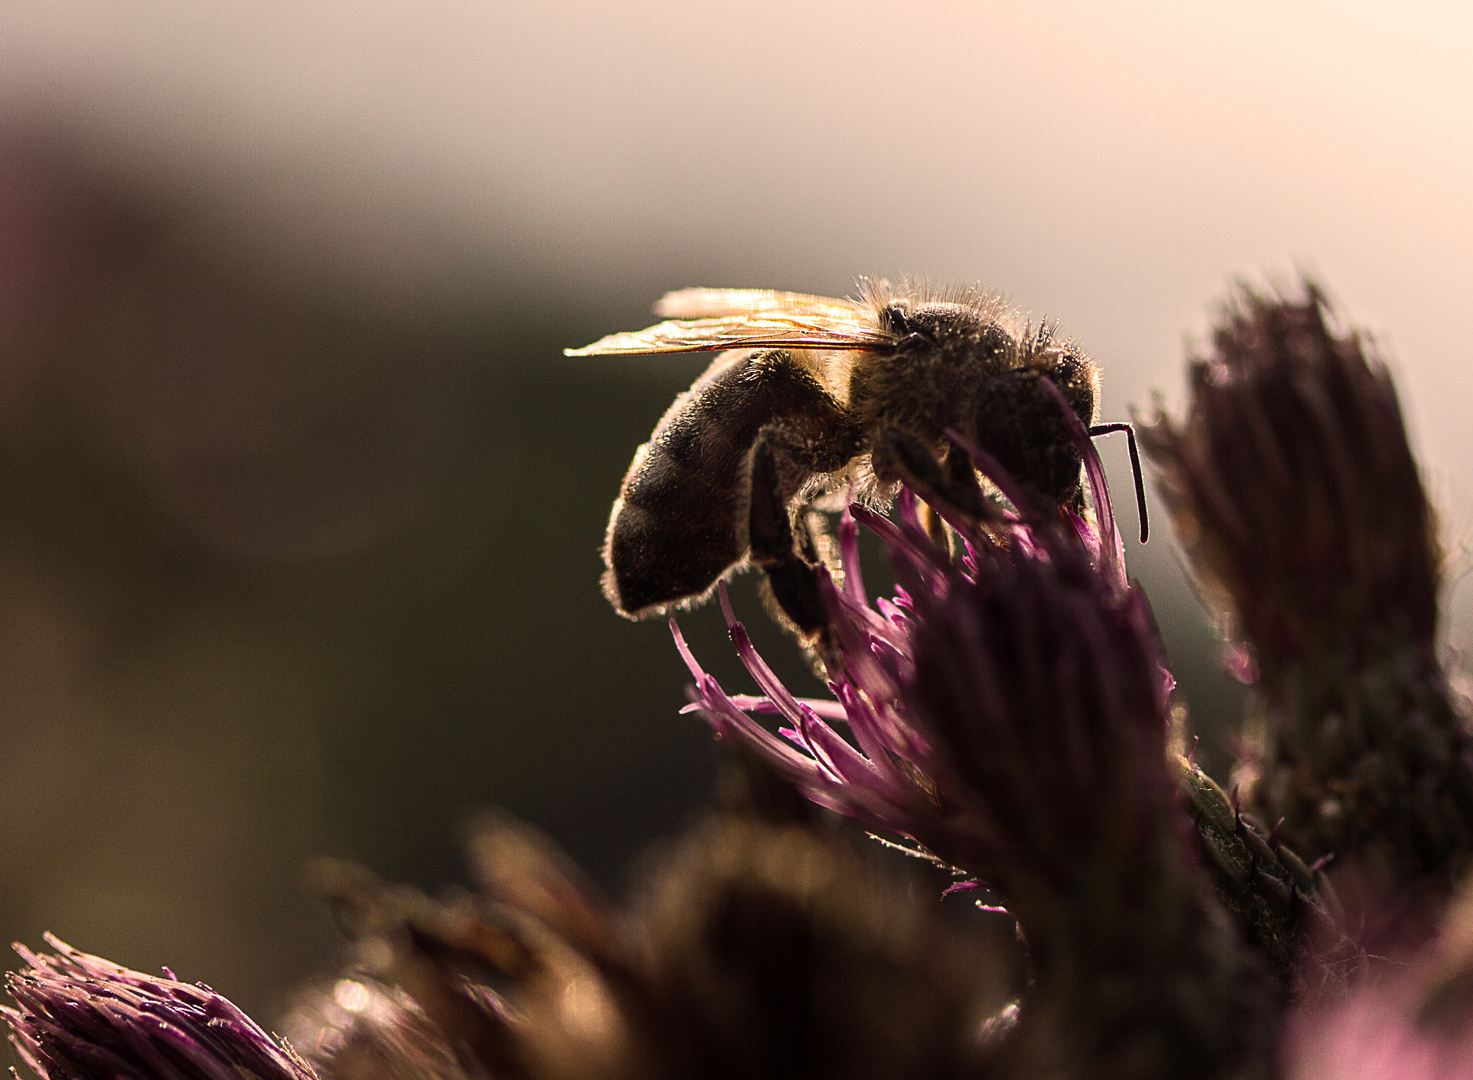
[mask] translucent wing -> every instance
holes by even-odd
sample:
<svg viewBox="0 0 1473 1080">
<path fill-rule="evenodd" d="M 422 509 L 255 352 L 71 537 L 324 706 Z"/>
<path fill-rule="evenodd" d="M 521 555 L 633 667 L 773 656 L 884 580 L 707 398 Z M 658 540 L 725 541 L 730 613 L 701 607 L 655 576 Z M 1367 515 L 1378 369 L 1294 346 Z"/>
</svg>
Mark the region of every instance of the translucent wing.
<svg viewBox="0 0 1473 1080">
<path fill-rule="evenodd" d="M 629 355 L 713 351 L 740 348 L 806 348 L 840 350 L 869 350 L 893 344 L 894 335 L 879 328 L 872 311 L 846 300 L 764 290 L 732 290 L 695 288 L 669 293 L 656 306 L 657 315 L 678 316 L 644 330 L 610 335 L 584 348 L 564 350 L 568 356 Z"/>
<path fill-rule="evenodd" d="M 756 314 L 802 313 L 809 316 L 826 316 L 841 322 L 862 318 L 863 310 L 853 301 L 807 294 L 754 289 L 729 289 L 696 287 L 669 292 L 654 306 L 654 313 L 665 319 L 686 320 Z"/>
</svg>

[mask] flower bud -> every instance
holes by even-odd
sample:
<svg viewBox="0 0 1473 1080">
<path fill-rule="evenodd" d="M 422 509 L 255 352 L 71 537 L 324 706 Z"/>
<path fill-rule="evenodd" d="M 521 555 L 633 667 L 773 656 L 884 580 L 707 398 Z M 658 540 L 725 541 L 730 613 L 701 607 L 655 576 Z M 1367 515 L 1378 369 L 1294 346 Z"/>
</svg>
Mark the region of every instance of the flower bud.
<svg viewBox="0 0 1473 1080">
<path fill-rule="evenodd" d="M 1413 458 L 1390 375 L 1359 333 L 1334 331 L 1324 298 L 1311 285 L 1301 301 L 1242 292 L 1213 334 L 1213 354 L 1191 368 L 1192 399 L 1185 420 L 1163 417 L 1142 433 L 1177 533 L 1208 599 L 1256 660 L 1264 725 L 1252 755 L 1262 779 L 1246 796 L 1269 822 L 1283 818 L 1282 837 L 1311 861 L 1329 856 L 1361 862 L 1389 888 L 1422 877 L 1446 891 L 1466 867 L 1473 848 L 1473 754 L 1435 654 L 1440 561 L 1434 515 Z"/>
<path fill-rule="evenodd" d="M 290 1047 L 277 1042 L 228 1000 L 204 986 L 144 974 L 78 951 L 50 936 L 46 937 L 55 954 L 35 953 L 17 945 L 30 970 L 8 974 L 6 983 L 17 1007 L 4 1010 L 18 1054 L 44 1080 L 118 1080 L 123 1077 L 156 1080 L 317 1080 L 315 1073 Z"/>
</svg>

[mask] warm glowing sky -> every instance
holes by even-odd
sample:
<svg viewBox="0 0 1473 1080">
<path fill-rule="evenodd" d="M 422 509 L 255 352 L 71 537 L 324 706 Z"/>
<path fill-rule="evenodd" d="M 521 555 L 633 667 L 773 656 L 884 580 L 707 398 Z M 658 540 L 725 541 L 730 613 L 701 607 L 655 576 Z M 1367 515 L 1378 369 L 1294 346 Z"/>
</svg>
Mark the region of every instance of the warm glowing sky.
<svg viewBox="0 0 1473 1080">
<path fill-rule="evenodd" d="M 1473 10 L 1463 5 L 1335 3 L 810 3 L 541 3 L 110 0 L 51 0 L 0 6 L 0 71 L 27 94 L 53 97 L 147 155 L 226 162 L 307 187 L 288 202 L 337 208 L 338 228 L 394 272 L 431 279 L 436 260 L 391 223 L 410 219 L 468 253 L 510 246 L 570 300 L 596 285 L 654 293 L 683 284 L 744 284 L 845 292 L 855 271 L 907 272 L 983 280 L 1036 312 L 1058 317 L 1106 366 L 1106 412 L 1116 416 L 1158 386 L 1177 391 L 1182 335 L 1202 331 L 1205 305 L 1233 274 L 1312 267 L 1360 320 L 1384 332 L 1457 543 L 1473 528 L 1473 366 L 1464 310 L 1473 291 L 1473 62 Z"/>
</svg>

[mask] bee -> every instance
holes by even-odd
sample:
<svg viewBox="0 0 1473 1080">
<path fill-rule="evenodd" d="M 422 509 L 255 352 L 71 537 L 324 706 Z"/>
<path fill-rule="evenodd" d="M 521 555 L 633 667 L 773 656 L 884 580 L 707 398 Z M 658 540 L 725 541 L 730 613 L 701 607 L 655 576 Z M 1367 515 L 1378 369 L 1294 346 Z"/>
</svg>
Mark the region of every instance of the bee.
<svg viewBox="0 0 1473 1080">
<path fill-rule="evenodd" d="M 862 279 L 856 300 L 766 290 L 693 288 L 668 293 L 654 308 L 665 321 L 644 330 L 610 335 L 568 356 L 615 356 L 720 351 L 709 369 L 664 413 L 649 442 L 638 448 L 614 506 L 604 548 L 604 591 L 618 612 L 635 620 L 701 602 L 728 575 L 752 563 L 766 571 L 778 604 L 802 633 L 814 634 L 825 622 L 812 565 L 793 538 L 796 508 L 834 509 L 849 497 L 883 506 L 905 480 L 965 503 L 978 484 L 971 460 L 945 434 L 952 430 L 991 456 L 1033 500 L 1067 510 L 1084 510 L 1080 456 L 1053 385 L 1086 428 L 1094 424 L 1098 398 L 1098 368 L 1086 354 L 1046 325 L 1033 329 L 996 295 L 970 287 L 939 290 Z M 1130 427 L 1106 424 L 1092 435 Z"/>
</svg>

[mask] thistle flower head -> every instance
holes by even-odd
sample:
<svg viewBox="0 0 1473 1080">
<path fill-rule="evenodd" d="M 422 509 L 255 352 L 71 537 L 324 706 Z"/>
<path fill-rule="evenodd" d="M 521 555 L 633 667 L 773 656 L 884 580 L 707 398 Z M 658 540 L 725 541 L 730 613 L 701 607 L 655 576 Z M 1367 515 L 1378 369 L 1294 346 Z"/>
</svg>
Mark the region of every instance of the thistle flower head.
<svg viewBox="0 0 1473 1080">
<path fill-rule="evenodd" d="M 1325 298 L 1311 284 L 1300 301 L 1241 290 L 1213 334 L 1211 355 L 1190 367 L 1191 410 L 1180 423 L 1164 416 L 1141 436 L 1160 474 L 1160 485 L 1179 538 L 1212 598 L 1256 649 L 1265 675 L 1324 652 L 1366 651 L 1374 637 L 1398 638 L 1430 648 L 1436 627 L 1440 561 L 1433 510 L 1423 491 L 1388 370 L 1360 334 L 1336 331 Z"/>
<path fill-rule="evenodd" d="M 1127 583 L 1098 458 L 1081 428 L 1077 445 L 1087 465 L 1098 523 L 1009 518 L 978 529 L 951 514 L 965 550 L 959 563 L 929 539 L 912 494 L 902 492 L 897 523 L 854 507 L 840 524 L 842 588 L 820 569 L 820 585 L 838 655 L 828 670 L 835 701 L 801 700 L 789 693 L 755 651 L 721 596 L 739 656 L 764 693 L 750 697 L 729 696 L 699 665 L 675 629 L 679 647 L 697 681 L 695 706 L 720 735 L 760 752 L 811 800 L 866 823 L 911 837 L 936 857 L 991 887 L 1017 920 L 1034 965 L 1035 984 L 1009 1046 L 1018 1075 L 1071 1075 L 1094 1063 L 1100 1076 L 1210 1076 L 1267 1053 L 1266 980 L 1212 900 L 1180 841 L 1186 818 L 1178 813 L 1166 754 L 1169 685 L 1144 595 Z M 893 600 L 868 601 L 857 563 L 856 528 L 862 522 L 888 545 L 901 584 Z M 1008 495 L 1011 481 L 982 453 L 972 458 Z M 773 712 L 787 722 L 774 736 L 756 718 Z"/>
<path fill-rule="evenodd" d="M 43 1080 L 314 1080 L 315 1072 L 289 1047 L 277 1042 L 224 997 L 201 985 L 184 984 L 171 977 L 153 977 L 81 952 L 48 935 L 51 955 L 15 946 L 30 969 L 8 974 L 6 983 L 17 1007 L 3 1011 L 12 1029 L 12 1041 L 21 1057 Z"/>
<path fill-rule="evenodd" d="M 1052 887 L 1071 891 L 1079 871 L 1097 857 L 1122 866 L 1171 828 L 1172 793 L 1166 770 L 1166 715 L 1159 654 L 1144 597 L 1136 590 L 1117 591 L 1102 579 L 1079 546 L 1051 538 L 1043 552 L 1025 550 L 1021 545 L 974 547 L 970 567 L 941 590 L 917 591 L 912 600 L 914 670 L 902 690 L 913 724 L 926 735 L 938 784 L 960 817 L 986 824 L 994 861 L 1004 879 L 1021 872 L 1047 875 Z"/>
<path fill-rule="evenodd" d="M 1433 509 L 1423 489 L 1389 374 L 1359 334 L 1334 330 L 1326 302 L 1312 285 L 1301 301 L 1241 291 L 1214 332 L 1212 356 L 1191 367 L 1191 407 L 1181 421 L 1163 417 L 1141 435 L 1157 468 L 1176 532 L 1207 595 L 1256 661 L 1263 706 L 1246 794 L 1267 821 L 1283 820 L 1282 837 L 1307 857 L 1365 860 L 1389 889 L 1415 878 L 1436 879 L 1445 891 L 1468 867 L 1473 824 L 1473 754 L 1435 653 L 1440 560 Z"/>
<path fill-rule="evenodd" d="M 739 656 L 764 693 L 760 696 L 729 696 L 700 666 L 672 621 L 679 649 L 696 679 L 696 704 L 720 737 L 742 742 L 760 753 L 814 802 L 885 830 L 902 833 L 997 886 L 1005 868 L 1036 864 L 1041 856 L 1065 876 L 1080 843 L 1089 843 L 1104 786 L 1140 803 L 1130 812 L 1143 829 L 1170 803 L 1164 763 L 1165 683 L 1144 598 L 1125 583 L 1121 550 L 1098 457 L 1081 425 L 1076 438 L 1086 465 L 1099 523 L 1071 514 L 1063 526 L 1008 517 L 1001 536 L 957 522 L 966 554 L 959 563 L 930 540 L 910 490 L 901 493 L 897 523 L 856 505 L 838 526 L 842 587 L 821 567 L 819 584 L 841 659 L 829 669 L 833 701 L 794 698 L 757 653 L 722 591 L 721 601 Z M 868 600 L 859 564 L 857 535 L 862 523 L 888 545 L 901 582 L 893 599 Z M 1008 495 L 1012 481 L 982 451 L 966 446 Z M 1110 769 L 1155 769 L 1154 778 L 1108 776 Z M 756 717 L 774 712 L 786 722 L 775 736 Z"/>
</svg>

